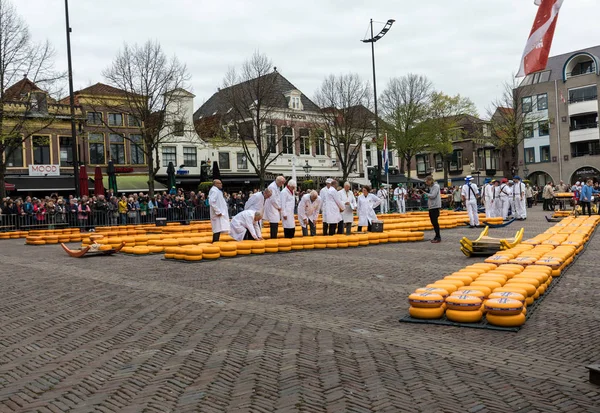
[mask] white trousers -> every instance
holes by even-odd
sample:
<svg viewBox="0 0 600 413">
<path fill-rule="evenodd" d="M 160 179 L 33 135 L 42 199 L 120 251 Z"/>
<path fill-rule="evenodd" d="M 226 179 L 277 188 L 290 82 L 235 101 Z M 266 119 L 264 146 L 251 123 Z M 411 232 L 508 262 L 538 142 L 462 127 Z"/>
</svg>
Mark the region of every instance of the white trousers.
<svg viewBox="0 0 600 413">
<path fill-rule="evenodd" d="M 395 202 L 397 203 L 398 211 L 400 213 L 405 213 L 406 211 L 406 203 L 404 199 L 399 199 Z"/>
<path fill-rule="evenodd" d="M 387 198 L 383 198 L 381 203 L 380 205 L 380 209 L 381 213 L 388 213 L 388 200 Z"/>
<path fill-rule="evenodd" d="M 465 203 L 469 218 L 471 227 L 472 226 L 478 226 L 479 224 L 479 219 L 478 215 L 477 202 L 468 202 L 468 201 Z"/>
<path fill-rule="evenodd" d="M 487 200 L 486 198 L 485 205 L 485 210 L 486 218 L 490 218 L 495 216 L 494 213 L 494 209 L 493 205 L 492 200 Z"/>
<path fill-rule="evenodd" d="M 508 216 L 508 213 L 511 201 L 508 197 L 501 197 L 501 215 L 504 220 L 506 220 Z"/>
<path fill-rule="evenodd" d="M 527 218 L 526 198 L 520 199 L 520 197 L 519 197 L 515 199 L 515 206 L 516 214 L 512 214 L 517 218 L 523 219 Z"/>
</svg>

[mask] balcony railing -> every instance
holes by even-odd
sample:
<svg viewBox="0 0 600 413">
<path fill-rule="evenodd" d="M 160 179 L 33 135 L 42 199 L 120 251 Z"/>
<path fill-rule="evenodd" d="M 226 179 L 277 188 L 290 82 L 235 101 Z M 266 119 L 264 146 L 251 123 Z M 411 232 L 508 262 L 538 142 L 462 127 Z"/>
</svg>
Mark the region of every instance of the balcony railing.
<svg viewBox="0 0 600 413">
<path fill-rule="evenodd" d="M 600 155 L 600 149 L 591 149 L 593 150 L 576 151 L 571 153 L 571 156 L 572 158 L 585 156 L 595 156 Z"/>
<path fill-rule="evenodd" d="M 594 123 L 590 123 L 573 125 L 570 126 L 570 131 L 572 131 L 588 129 L 598 128 L 598 123 L 596 122 L 592 122 Z"/>
<path fill-rule="evenodd" d="M 595 73 L 596 70 L 595 65 L 591 65 L 582 69 L 575 70 L 571 72 L 568 72 L 566 77 L 568 78 L 587 74 Z"/>
<path fill-rule="evenodd" d="M 586 96 L 573 97 L 569 99 L 569 104 L 577 103 L 587 101 L 597 100 L 598 98 L 597 94 L 594 95 Z"/>
</svg>

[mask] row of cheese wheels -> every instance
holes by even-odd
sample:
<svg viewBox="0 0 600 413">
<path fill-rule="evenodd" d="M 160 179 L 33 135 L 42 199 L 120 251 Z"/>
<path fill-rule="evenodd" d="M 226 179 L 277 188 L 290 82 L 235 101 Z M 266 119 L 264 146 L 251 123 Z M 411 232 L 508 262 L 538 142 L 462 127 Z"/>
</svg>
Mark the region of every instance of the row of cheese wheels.
<svg viewBox="0 0 600 413">
<path fill-rule="evenodd" d="M 57 236 L 65 239 L 76 234 L 79 235 L 81 230 L 78 228 L 66 228 L 64 229 L 42 230 L 20 231 L 12 231 L 0 232 L 0 239 L 12 239 L 32 237 L 42 237 L 41 239 L 46 236 Z"/>
<path fill-rule="evenodd" d="M 409 296 L 409 313 L 416 318 L 433 319 L 440 318 L 445 314 L 450 321 L 471 323 L 480 321 L 485 313 L 487 321 L 491 324 L 508 327 L 520 326 L 525 322 L 526 306 L 531 304 L 543 294 L 552 281 L 552 268 L 545 266 L 530 266 L 526 268 L 522 266 L 511 264 L 498 266 L 494 264 L 478 263 L 467 267 L 444 278 L 417 290 Z"/>
<path fill-rule="evenodd" d="M 259 254 L 281 252 L 286 252 L 294 250 L 306 250 L 332 248 L 345 248 L 381 244 L 379 243 L 421 241 L 425 238 L 423 232 L 392 232 L 388 233 L 372 233 L 346 236 L 346 235 L 323 236 L 257 241 L 223 242 L 192 244 L 178 246 L 159 246 L 155 245 L 124 247 L 121 252 L 139 255 L 165 252 L 165 259 L 179 259 L 189 261 L 199 261 L 202 257 L 210 259 L 240 255 Z M 194 258 L 188 259 L 191 254 Z"/>
</svg>

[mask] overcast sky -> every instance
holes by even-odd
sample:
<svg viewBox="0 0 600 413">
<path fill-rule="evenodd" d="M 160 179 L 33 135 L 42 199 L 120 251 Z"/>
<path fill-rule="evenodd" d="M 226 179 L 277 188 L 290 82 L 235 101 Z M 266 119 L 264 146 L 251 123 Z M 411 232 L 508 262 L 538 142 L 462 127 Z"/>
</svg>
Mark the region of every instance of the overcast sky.
<svg viewBox="0 0 600 413">
<path fill-rule="evenodd" d="M 191 90 L 196 96 L 196 106 L 207 100 L 222 82 L 227 67 L 239 65 L 257 49 L 269 56 L 282 74 L 307 96 L 312 97 L 325 76 L 331 73 L 358 72 L 365 80 L 372 77 L 370 46 L 358 41 L 364 37 L 370 18 L 383 22 L 392 17 L 396 22 L 387 36 L 376 44 L 376 56 L 378 88 L 383 90 L 389 78 L 412 73 L 423 74 L 430 78 L 437 89 L 451 95 L 459 93 L 472 99 L 483 117 L 493 98 L 501 93 L 501 84 L 517 71 L 521 55 L 537 9 L 531 0 L 427 0 L 423 1 L 393 0 L 308 0 L 298 1 L 264 0 L 251 1 L 243 0 L 70 0 L 75 88 L 78 89 L 103 80 L 101 75 L 124 42 L 141 43 L 149 39 L 157 39 L 169 55 L 176 54 L 187 66 L 192 77 Z M 600 42 L 600 26 L 597 22 L 600 6 L 598 0 L 565 0 L 560 13 L 551 56 L 595 45 Z M 34 40 L 49 39 L 56 49 L 57 68 L 66 70 L 66 54 L 63 0 L 11 0 L 29 24 Z"/>
</svg>

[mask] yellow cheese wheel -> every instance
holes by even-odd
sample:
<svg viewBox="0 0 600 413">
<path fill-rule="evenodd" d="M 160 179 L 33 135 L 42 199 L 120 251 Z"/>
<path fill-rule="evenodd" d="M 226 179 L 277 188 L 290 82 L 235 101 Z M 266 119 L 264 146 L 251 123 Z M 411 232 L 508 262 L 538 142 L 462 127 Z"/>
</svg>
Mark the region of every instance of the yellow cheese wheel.
<svg viewBox="0 0 600 413">
<path fill-rule="evenodd" d="M 524 306 L 523 302 L 514 299 L 508 298 L 492 298 L 485 301 L 484 308 L 487 314 L 500 315 L 516 315 L 522 313 Z"/>
<path fill-rule="evenodd" d="M 431 288 L 419 288 L 415 290 L 415 293 L 426 293 L 437 294 L 441 296 L 445 299 L 449 294 L 448 291 L 442 288 L 435 288 L 429 287 Z"/>
<path fill-rule="evenodd" d="M 527 270 L 533 270 L 543 272 L 551 276 L 552 270 L 550 267 L 542 265 L 529 265 L 527 268 Z"/>
<path fill-rule="evenodd" d="M 525 296 L 521 294 L 514 292 L 494 292 L 490 294 L 488 298 L 491 299 L 502 298 L 506 298 L 516 300 L 522 302 L 520 303 L 525 303 Z"/>
<path fill-rule="evenodd" d="M 480 298 L 473 296 L 462 294 L 464 295 L 452 295 L 447 297 L 445 301 L 448 309 L 452 310 L 465 311 L 470 311 L 479 310 L 483 301 Z"/>
<path fill-rule="evenodd" d="M 486 273 L 479 276 L 476 281 L 493 281 L 497 282 L 501 284 L 505 284 L 507 280 L 507 278 L 505 275 L 497 274 Z"/>
<path fill-rule="evenodd" d="M 133 253 L 137 255 L 145 255 L 150 253 L 150 251 L 148 247 L 137 246 L 133 248 Z"/>
<path fill-rule="evenodd" d="M 221 257 L 233 257 L 237 256 L 237 250 L 235 251 L 221 251 L 220 254 Z"/>
<path fill-rule="evenodd" d="M 483 312 L 479 310 L 471 311 L 464 311 L 447 309 L 446 312 L 446 317 L 450 320 L 456 322 L 467 323 L 471 323 L 480 321 L 483 316 Z"/>
<path fill-rule="evenodd" d="M 186 249 L 185 251 L 185 255 L 188 256 L 202 256 L 204 252 L 204 249 L 200 247 L 193 247 L 195 248 Z"/>
<path fill-rule="evenodd" d="M 220 253 L 204 253 L 202 257 L 204 259 L 218 259 L 220 257 Z"/>
<path fill-rule="evenodd" d="M 504 286 L 510 288 L 512 287 L 521 289 L 526 291 L 528 296 L 529 297 L 534 295 L 537 289 L 533 284 L 527 283 L 512 282 L 507 284 Z"/>
<path fill-rule="evenodd" d="M 486 271 L 490 271 L 498 267 L 496 265 L 492 263 L 475 263 L 477 264 L 473 264 L 466 268 L 482 268 L 486 270 Z"/>
<path fill-rule="evenodd" d="M 469 289 L 465 290 L 458 290 L 450 295 L 454 296 L 458 296 L 463 295 L 472 296 L 478 298 L 482 300 L 486 297 L 485 293 L 480 290 L 474 290 Z"/>
<path fill-rule="evenodd" d="M 326 244 L 326 248 L 338 248 L 338 244 L 335 242 L 330 242 Z"/>
<path fill-rule="evenodd" d="M 470 284 L 470 288 L 472 286 L 484 286 L 490 288 L 490 290 L 501 287 L 503 285 L 502 284 L 496 281 L 480 281 L 479 279 Z"/>
<path fill-rule="evenodd" d="M 278 242 L 278 247 L 281 251 L 282 246 L 284 248 L 292 247 L 292 240 L 290 239 L 279 239 Z"/>
<path fill-rule="evenodd" d="M 467 290 L 471 291 L 472 290 L 476 290 L 481 291 L 484 295 L 484 297 L 486 297 L 491 293 L 492 289 L 488 287 L 484 286 L 475 286 L 471 285 L 458 288 L 458 291 L 463 291 Z"/>
<path fill-rule="evenodd" d="M 526 319 L 525 315 L 522 313 L 515 315 L 496 315 L 487 313 L 486 317 L 487 321 L 492 325 L 508 327 L 517 327 L 522 325 L 525 323 Z"/>
<path fill-rule="evenodd" d="M 514 278 L 508 281 L 507 284 L 520 283 L 524 283 L 533 285 L 536 289 L 540 284 L 539 280 L 536 279 L 532 277 L 528 278 L 522 277 L 518 278 Z"/>
<path fill-rule="evenodd" d="M 190 255 L 186 255 L 185 257 L 185 261 L 200 261 L 204 258 L 203 257 L 202 255 L 193 255 L 195 256 Z"/>
<path fill-rule="evenodd" d="M 465 285 L 466 284 L 462 281 L 454 279 L 448 279 L 444 278 L 443 280 L 437 280 L 446 284 L 452 284 L 456 286 L 457 288 Z"/>
<path fill-rule="evenodd" d="M 433 284 L 429 284 L 425 287 L 430 288 L 441 288 L 447 291 L 451 294 L 452 292 L 457 291 L 457 289 L 456 285 L 447 283 L 443 283 L 443 281 L 437 281 Z"/>
<path fill-rule="evenodd" d="M 412 307 L 423 308 L 435 308 L 439 307 L 444 303 L 444 299 L 441 295 L 437 294 L 427 293 L 414 293 L 409 295 L 408 299 L 409 303 Z"/>
<path fill-rule="evenodd" d="M 265 252 L 268 253 L 275 253 L 279 252 L 279 248 L 273 248 L 267 247 L 266 249 L 265 247 Z"/>
<path fill-rule="evenodd" d="M 237 251 L 237 255 L 250 255 L 251 253 L 251 249 L 238 249 Z"/>
<path fill-rule="evenodd" d="M 258 249 L 252 249 L 251 252 L 253 254 L 262 255 L 260 254 L 265 254 L 265 248 L 259 249 L 261 248 L 256 248 Z"/>
<path fill-rule="evenodd" d="M 409 309 L 409 313 L 411 317 L 422 319 L 438 319 L 442 317 L 444 313 L 444 308 L 440 307 L 436 308 L 420 308 L 411 306 Z"/>
<path fill-rule="evenodd" d="M 455 274 L 444 277 L 444 279 L 453 280 L 457 280 L 462 281 L 464 285 L 468 285 L 473 282 L 473 280 L 470 276 L 466 275 L 453 275 Z"/>
<path fill-rule="evenodd" d="M 204 245 L 202 246 L 203 254 L 220 254 L 221 250 L 218 246 Z"/>
</svg>

